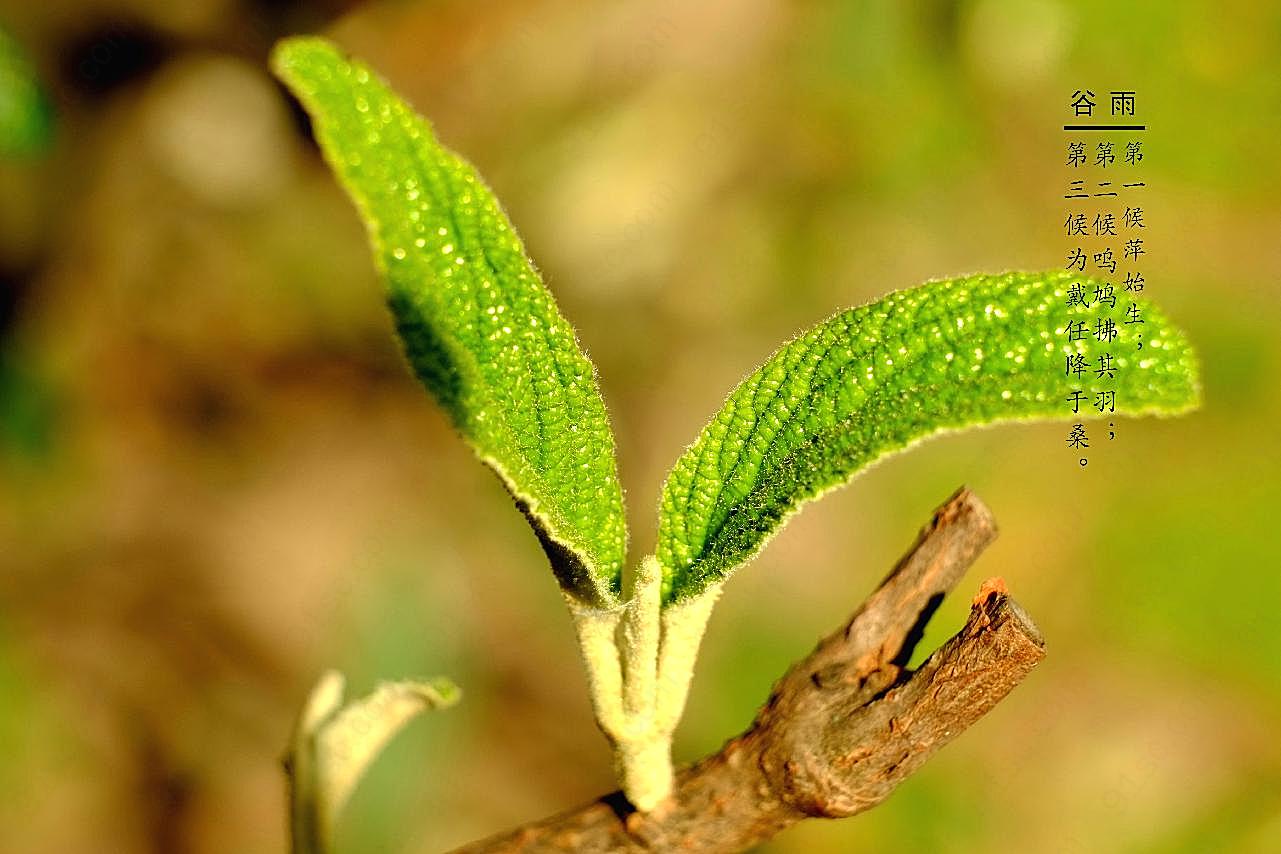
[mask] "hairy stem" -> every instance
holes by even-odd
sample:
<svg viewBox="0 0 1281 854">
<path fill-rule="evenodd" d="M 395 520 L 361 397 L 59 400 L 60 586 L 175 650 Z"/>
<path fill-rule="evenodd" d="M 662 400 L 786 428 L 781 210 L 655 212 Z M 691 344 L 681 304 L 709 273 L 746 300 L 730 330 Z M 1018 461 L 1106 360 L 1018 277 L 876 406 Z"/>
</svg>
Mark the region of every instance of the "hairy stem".
<svg viewBox="0 0 1281 854">
<path fill-rule="evenodd" d="M 612 742 L 624 726 L 625 714 L 622 701 L 623 687 L 623 675 L 616 639 L 617 630 L 624 615 L 623 609 L 603 610 L 581 604 L 572 597 L 566 596 L 587 675 L 589 693 L 598 725 Z"/>
</svg>

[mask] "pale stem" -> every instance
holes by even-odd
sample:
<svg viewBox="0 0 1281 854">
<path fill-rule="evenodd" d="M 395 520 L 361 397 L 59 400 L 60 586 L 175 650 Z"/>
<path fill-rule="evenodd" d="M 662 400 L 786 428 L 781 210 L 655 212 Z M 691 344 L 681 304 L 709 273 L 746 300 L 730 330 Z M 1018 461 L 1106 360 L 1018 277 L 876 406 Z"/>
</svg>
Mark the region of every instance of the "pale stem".
<svg viewBox="0 0 1281 854">
<path fill-rule="evenodd" d="M 624 680 L 624 709 L 631 718 L 652 718 L 656 703 L 658 659 L 660 640 L 660 617 L 661 570 L 656 559 L 651 556 L 644 559 L 634 579 L 621 629 L 620 645 Z"/>
<path fill-rule="evenodd" d="M 568 599 L 588 674 L 589 688 L 598 723 L 614 747 L 616 772 L 628 800 L 641 812 L 651 811 L 670 795 L 673 782 L 671 739 L 686 703 L 699 645 L 720 587 L 715 586 L 699 596 L 664 609 L 661 604 L 661 567 L 652 555 L 646 558 L 630 581 L 629 599 L 622 608 L 610 610 L 593 609 Z"/>
<path fill-rule="evenodd" d="M 720 594 L 721 585 L 713 585 L 697 597 L 668 606 L 661 614 L 661 640 L 658 662 L 657 704 L 655 718 L 656 727 L 670 738 L 680 719 L 686 703 L 701 642 L 712 610 Z"/>
<path fill-rule="evenodd" d="M 612 742 L 617 739 L 625 724 L 625 719 L 622 701 L 623 681 L 621 666 L 615 635 L 624 613 L 622 608 L 605 610 L 583 605 L 570 597 L 566 596 L 588 677 L 589 693 L 598 724 Z"/>
</svg>

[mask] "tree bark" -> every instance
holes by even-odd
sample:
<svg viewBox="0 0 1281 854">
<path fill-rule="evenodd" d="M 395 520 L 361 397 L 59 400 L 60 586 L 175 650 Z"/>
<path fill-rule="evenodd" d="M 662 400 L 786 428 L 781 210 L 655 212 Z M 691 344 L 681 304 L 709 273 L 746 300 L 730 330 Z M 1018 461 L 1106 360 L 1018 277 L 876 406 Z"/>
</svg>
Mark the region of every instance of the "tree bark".
<svg viewBox="0 0 1281 854">
<path fill-rule="evenodd" d="M 991 512 L 963 486 L 937 510 L 906 554 L 845 626 L 823 639 L 809 656 L 797 663 L 777 682 L 751 727 L 710 756 L 678 772 L 671 799 L 650 813 L 638 813 L 618 791 L 572 810 L 469 845 L 459 852 L 669 851 L 692 852 L 736 852 L 754 846 L 807 817 L 845 818 L 877 805 L 939 749 L 997 704 L 1044 657 L 1044 642 L 1037 628 L 996 577 L 982 583 L 965 626 L 914 671 L 905 667 L 933 612 L 997 532 Z"/>
</svg>

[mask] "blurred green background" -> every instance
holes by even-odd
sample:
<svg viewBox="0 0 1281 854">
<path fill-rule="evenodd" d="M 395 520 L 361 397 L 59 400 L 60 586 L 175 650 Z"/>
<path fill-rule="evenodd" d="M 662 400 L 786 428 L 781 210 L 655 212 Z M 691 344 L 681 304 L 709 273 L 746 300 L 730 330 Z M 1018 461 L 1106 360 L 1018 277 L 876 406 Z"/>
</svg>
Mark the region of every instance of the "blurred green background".
<svg viewBox="0 0 1281 854">
<path fill-rule="evenodd" d="M 1281 7 L 1251 2 L 1128 4 L 998 0 L 835 2 L 620 0 L 611 3 L 225 0 L 3 0 L 0 17 L 46 86 L 53 127 L 45 148 L 0 161 L 0 848 L 6 851 L 277 852 L 286 844 L 280 756 L 300 701 L 323 667 L 339 666 L 361 693 L 379 679 L 448 673 L 465 688 L 461 706 L 415 723 L 377 763 L 342 824 L 343 851 L 436 851 L 571 806 L 612 788 L 608 749 L 594 727 L 567 616 L 539 548 L 495 478 L 476 464 L 402 364 L 358 219 L 310 143 L 305 123 L 264 69 L 269 45 L 288 32 L 325 32 L 381 70 L 491 182 L 598 366 L 618 437 L 636 559 L 653 543 L 661 478 L 736 381 L 792 333 L 842 308 L 936 276 L 1062 264 L 1067 100 L 1075 89 L 1134 89 L 1145 136 L 1146 291 L 1188 331 L 1204 362 L 1205 407 L 1179 420 L 1124 420 L 1081 470 L 1058 423 L 999 427 L 936 440 L 889 461 L 807 510 L 728 588 L 709 629 L 676 756 L 696 759 L 747 725 L 775 678 L 858 605 L 945 496 L 964 482 L 992 506 L 1004 533 L 935 620 L 927 646 L 956 631 L 982 578 L 1001 574 L 1047 635 L 1049 657 L 1020 688 L 873 812 L 844 822 L 804 822 L 763 851 L 1138 852 L 1281 851 L 1281 551 L 1278 544 L 1281 281 Z"/>
</svg>

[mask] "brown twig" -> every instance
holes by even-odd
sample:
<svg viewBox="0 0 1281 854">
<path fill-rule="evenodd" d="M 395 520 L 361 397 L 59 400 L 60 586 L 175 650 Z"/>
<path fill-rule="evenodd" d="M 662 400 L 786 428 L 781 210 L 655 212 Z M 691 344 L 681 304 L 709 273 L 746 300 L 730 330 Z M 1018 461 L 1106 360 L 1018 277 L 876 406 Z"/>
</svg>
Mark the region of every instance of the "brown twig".
<svg viewBox="0 0 1281 854">
<path fill-rule="evenodd" d="M 997 533 L 991 513 L 976 496 L 963 487 L 941 506 L 899 563 L 844 627 L 826 638 L 779 681 L 751 727 L 713 755 L 679 772 L 671 800 L 650 813 L 636 813 L 617 792 L 578 808 L 464 847 L 461 852 L 665 851 L 734 853 L 758 844 L 806 817 L 847 817 L 877 805 L 930 756 L 998 703 L 1044 657 L 1044 643 L 1036 627 L 996 578 L 983 583 L 965 626 L 914 671 L 905 667 L 933 611 Z"/>
</svg>

